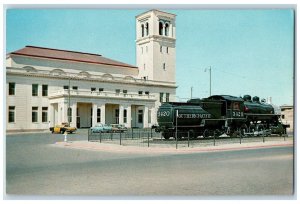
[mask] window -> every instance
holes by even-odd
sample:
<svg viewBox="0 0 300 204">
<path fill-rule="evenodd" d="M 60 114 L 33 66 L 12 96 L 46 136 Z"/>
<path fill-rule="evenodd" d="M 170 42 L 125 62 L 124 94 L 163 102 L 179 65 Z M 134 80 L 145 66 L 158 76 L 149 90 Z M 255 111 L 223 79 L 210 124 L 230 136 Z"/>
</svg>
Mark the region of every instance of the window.
<svg viewBox="0 0 300 204">
<path fill-rule="evenodd" d="M 145 91 L 145 94 L 148 95 L 149 95 L 149 91 Z"/>
<path fill-rule="evenodd" d="M 48 96 L 48 85 L 42 85 L 42 96 Z"/>
<path fill-rule="evenodd" d="M 77 86 L 73 86 L 72 89 L 74 90 L 78 90 L 78 87 Z"/>
<path fill-rule="evenodd" d="M 166 65 L 167 64 L 163 63 L 163 70 L 166 70 Z"/>
<path fill-rule="evenodd" d="M 149 26 L 148 21 L 145 25 L 146 36 L 150 35 L 149 34 Z"/>
<path fill-rule="evenodd" d="M 32 122 L 38 122 L 38 107 L 32 107 Z"/>
<path fill-rule="evenodd" d="M 167 22 L 165 25 L 165 36 L 168 36 L 169 34 L 169 24 Z"/>
<path fill-rule="evenodd" d="M 15 83 L 11 82 L 10 84 L 9 82 L 9 95 L 15 95 Z"/>
<path fill-rule="evenodd" d="M 138 110 L 138 123 L 143 123 L 143 110 Z"/>
<path fill-rule="evenodd" d="M 124 123 L 127 123 L 127 109 L 124 109 L 124 113 L 123 111 L 124 115 L 123 113 L 123 119 Z"/>
<path fill-rule="evenodd" d="M 92 87 L 91 90 L 91 92 L 96 91 L 96 88 Z"/>
<path fill-rule="evenodd" d="M 72 108 L 70 107 L 68 107 L 68 112 L 67 110 L 68 114 L 67 112 L 68 116 L 68 122 L 72 122 Z"/>
<path fill-rule="evenodd" d="M 163 23 L 161 22 L 159 22 L 159 35 L 163 35 Z"/>
<path fill-rule="evenodd" d="M 123 93 L 126 94 L 127 94 L 127 90 L 123 90 Z"/>
<path fill-rule="evenodd" d="M 120 93 L 120 89 L 117 89 L 115 90 L 117 95 Z"/>
<path fill-rule="evenodd" d="M 8 121 L 10 123 L 14 123 L 15 121 L 15 106 L 9 106 L 9 110 Z"/>
<path fill-rule="evenodd" d="M 142 37 L 144 37 L 144 25 L 143 24 L 141 25 Z"/>
<path fill-rule="evenodd" d="M 168 53 L 168 47 L 166 47 L 166 53 Z"/>
<path fill-rule="evenodd" d="M 42 107 L 42 122 L 48 122 L 48 107 Z"/>
<path fill-rule="evenodd" d="M 103 88 L 99 88 L 99 92 L 101 92 L 105 90 Z"/>
<path fill-rule="evenodd" d="M 160 51 L 162 54 L 162 46 L 160 46 Z"/>
<path fill-rule="evenodd" d="M 282 119 L 285 119 L 285 115 L 282 115 Z"/>
<path fill-rule="evenodd" d="M 101 108 L 98 108 L 97 111 L 97 123 L 100 123 L 101 121 Z"/>
<path fill-rule="evenodd" d="M 160 102 L 163 102 L 163 95 L 165 94 L 161 93 L 160 94 Z"/>
<path fill-rule="evenodd" d="M 69 86 L 65 85 L 63 87 L 64 90 L 68 90 L 69 88 Z"/>
<path fill-rule="evenodd" d="M 143 91 L 138 91 L 138 94 L 141 95 L 143 94 Z"/>
<path fill-rule="evenodd" d="M 169 102 L 169 95 L 171 94 L 167 93 L 166 94 L 166 102 Z"/>
<path fill-rule="evenodd" d="M 32 84 L 32 96 L 38 96 L 38 84 Z"/>
</svg>

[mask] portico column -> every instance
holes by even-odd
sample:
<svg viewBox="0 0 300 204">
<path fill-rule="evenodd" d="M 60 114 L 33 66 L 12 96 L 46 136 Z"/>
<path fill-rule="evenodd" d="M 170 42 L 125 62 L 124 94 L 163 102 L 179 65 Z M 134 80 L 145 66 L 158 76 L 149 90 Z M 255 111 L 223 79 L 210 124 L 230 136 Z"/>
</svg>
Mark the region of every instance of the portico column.
<svg viewBox="0 0 300 204">
<path fill-rule="evenodd" d="M 64 101 L 62 105 L 62 121 L 60 122 L 64 123 L 68 123 L 67 111 L 68 107 L 68 103 Z"/>
<path fill-rule="evenodd" d="M 144 106 L 144 112 L 143 110 L 144 114 L 143 117 L 144 115 L 143 120 L 143 127 L 146 128 L 149 126 L 148 123 L 148 110 L 149 110 L 147 106 Z"/>
<path fill-rule="evenodd" d="M 124 124 L 124 107 L 121 103 L 119 106 L 119 124 Z"/>
<path fill-rule="evenodd" d="M 71 107 L 72 109 L 72 122 L 71 123 L 72 127 L 76 127 L 77 123 L 76 125 L 77 121 L 77 114 L 76 116 L 77 110 L 77 103 L 75 103 L 77 102 L 73 103 Z"/>
<path fill-rule="evenodd" d="M 156 111 L 157 112 L 155 108 L 152 108 L 151 111 L 151 123 L 154 124 L 152 125 L 157 124 L 156 117 L 156 113 L 157 115 Z"/>
<path fill-rule="evenodd" d="M 131 115 L 131 105 L 128 105 L 127 110 L 127 121 L 126 126 L 127 128 L 131 128 L 131 123 L 132 125 L 131 120 L 132 120 Z"/>
<path fill-rule="evenodd" d="M 54 127 L 55 123 L 54 125 L 55 121 L 54 116 L 54 109 L 53 104 L 49 104 L 49 119 L 48 120 L 50 121 L 50 125 L 49 123 L 50 127 Z"/>
<path fill-rule="evenodd" d="M 103 105 L 100 105 L 101 111 L 101 123 L 104 124 L 106 123 L 105 118 L 105 104 L 101 104 Z"/>
<path fill-rule="evenodd" d="M 97 122 L 97 104 L 93 104 L 92 111 L 92 126 L 94 126 Z"/>
</svg>

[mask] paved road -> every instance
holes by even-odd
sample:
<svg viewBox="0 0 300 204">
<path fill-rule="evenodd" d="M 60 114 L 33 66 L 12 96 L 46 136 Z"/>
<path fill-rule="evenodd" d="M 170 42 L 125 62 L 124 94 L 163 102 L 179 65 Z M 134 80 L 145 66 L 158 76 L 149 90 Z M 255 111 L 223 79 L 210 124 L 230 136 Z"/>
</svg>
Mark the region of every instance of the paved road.
<svg viewBox="0 0 300 204">
<path fill-rule="evenodd" d="M 155 154 L 151 155 L 101 152 L 62 148 L 58 148 L 50 144 L 63 140 L 62 135 L 42 134 L 10 135 L 6 137 L 6 189 L 8 195 L 48 195 L 117 196 L 232 196 L 292 195 L 293 191 L 293 147 L 283 147 L 249 150 L 221 152 L 198 153 L 179 155 L 165 155 Z M 73 134 L 73 140 L 87 140 L 86 136 Z"/>
</svg>

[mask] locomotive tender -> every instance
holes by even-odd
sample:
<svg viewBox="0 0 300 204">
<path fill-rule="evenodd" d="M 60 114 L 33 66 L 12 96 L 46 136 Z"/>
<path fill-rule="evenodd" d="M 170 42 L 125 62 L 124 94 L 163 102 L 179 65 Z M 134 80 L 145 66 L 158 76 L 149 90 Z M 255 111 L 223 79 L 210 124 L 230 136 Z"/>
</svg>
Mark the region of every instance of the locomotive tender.
<svg viewBox="0 0 300 204">
<path fill-rule="evenodd" d="M 202 99 L 192 99 L 185 102 L 167 102 L 162 104 L 159 108 L 157 114 L 158 126 L 156 129 L 157 132 L 162 132 L 162 136 L 166 139 L 177 136 L 174 134 L 178 131 L 177 138 L 187 137 L 187 131 L 192 139 L 202 135 L 204 137 L 214 136 L 218 137 L 224 133 L 232 137 L 242 134 L 243 136 L 247 135 L 254 135 L 254 132 L 269 130 L 267 132 L 281 134 L 285 132 L 285 128 L 279 121 L 280 115 L 275 114 L 274 109 L 270 104 L 261 103 L 258 97 L 253 97 L 246 95 L 242 98 L 228 95 L 215 95 Z"/>
</svg>

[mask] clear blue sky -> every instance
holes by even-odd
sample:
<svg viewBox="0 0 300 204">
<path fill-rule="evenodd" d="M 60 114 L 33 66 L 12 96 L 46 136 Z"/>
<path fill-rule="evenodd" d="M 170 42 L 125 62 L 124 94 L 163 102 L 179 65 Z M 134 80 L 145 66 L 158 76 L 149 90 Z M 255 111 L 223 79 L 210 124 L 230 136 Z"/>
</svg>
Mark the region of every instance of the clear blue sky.
<svg viewBox="0 0 300 204">
<path fill-rule="evenodd" d="M 176 64 L 177 96 L 181 98 L 190 98 L 190 91 L 193 86 L 193 97 L 209 97 L 209 72 L 204 72 L 204 68 L 212 67 L 212 94 L 226 94 L 238 96 L 248 94 L 262 98 L 271 97 L 275 105 L 293 104 L 293 82 L 294 57 L 293 53 L 294 43 L 294 15 L 293 10 L 198 10 L 177 10 L 163 10 L 176 14 L 176 33 L 177 37 L 176 46 Z M 6 52 L 14 51 L 28 45 L 102 54 L 103 56 L 135 65 L 135 16 L 147 10 L 113 10 L 103 9 L 85 10 L 71 9 L 67 10 L 49 9 L 13 9 L 7 10 L 6 21 Z"/>
</svg>

